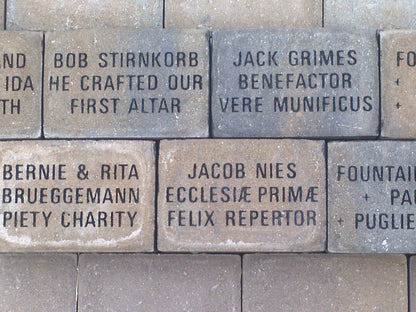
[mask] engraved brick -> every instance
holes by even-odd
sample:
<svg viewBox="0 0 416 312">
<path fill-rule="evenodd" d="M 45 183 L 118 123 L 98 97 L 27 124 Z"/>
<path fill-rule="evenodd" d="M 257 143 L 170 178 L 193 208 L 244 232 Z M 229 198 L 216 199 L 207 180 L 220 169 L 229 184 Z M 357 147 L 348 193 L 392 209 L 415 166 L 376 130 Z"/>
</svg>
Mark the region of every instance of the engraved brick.
<svg viewBox="0 0 416 312">
<path fill-rule="evenodd" d="M 0 189 L 2 208 L 0 215 L 0 251 L 153 251 L 155 162 L 153 142 L 124 141 L 25 141 L 23 142 L 0 142 L 0 162 L 1 174 Z"/>
<path fill-rule="evenodd" d="M 380 38 L 381 42 L 381 97 L 382 121 L 381 134 L 383 137 L 398 138 L 416 138 L 416 130 L 414 126 L 416 119 L 416 93 L 414 89 L 414 77 L 416 73 L 416 50 L 413 43 L 416 39 L 416 30 L 391 30 L 381 32 Z"/>
<path fill-rule="evenodd" d="M 320 27 L 322 23 L 322 5 L 321 1 L 313 0 L 296 0 L 292 1 L 272 0 L 265 0 L 256 2 L 248 0 L 232 1 L 233 0 L 217 1 L 195 0 L 167 0 L 166 4 L 165 23 L 167 28 L 208 28 L 212 29 L 235 28 L 298 28 Z"/>
<path fill-rule="evenodd" d="M 415 206 L 416 192 L 414 185 L 416 178 L 415 154 L 416 146 L 414 142 L 370 141 L 366 142 L 339 142 L 329 143 L 328 150 L 328 249 L 332 252 L 349 252 L 368 253 L 372 252 L 395 253 L 412 253 L 416 251 L 416 243 L 413 238 L 416 230 Z"/>
<path fill-rule="evenodd" d="M 4 16 L 5 10 L 5 0 L 0 0 L 0 29 L 3 30 L 5 29 L 5 14 Z"/>
<path fill-rule="evenodd" d="M 416 28 L 416 22 L 414 17 L 416 13 L 416 8 L 413 0 L 385 0 L 381 1 L 371 0 L 350 0 L 346 1 L 334 0 L 325 0 L 324 11 L 324 27 L 335 27 L 351 29 L 374 28 L 379 29 L 410 28 Z"/>
<path fill-rule="evenodd" d="M 37 311 L 55 311 L 70 312 L 75 311 L 76 305 L 77 256 L 69 255 L 12 254 L 2 254 L 0 257 L 0 294 L 0 311 L 26 312 Z"/>
<path fill-rule="evenodd" d="M 42 34 L 38 32 L 8 32 L 4 31 L 0 33 L 0 66 L 1 70 L 0 75 L 0 138 L 35 138 L 40 137 L 41 131 L 41 100 L 42 78 Z"/>
<path fill-rule="evenodd" d="M 121 306 L 124 311 L 196 311 L 200 312 L 217 311 L 240 311 L 241 301 L 240 279 L 241 273 L 240 257 L 228 255 L 91 255 L 80 255 L 79 296 L 79 312 L 110 311 L 119 311 Z"/>
<path fill-rule="evenodd" d="M 213 35 L 213 94 L 212 99 L 213 133 L 215 137 L 339 137 L 376 136 L 379 122 L 378 81 L 378 63 L 376 37 L 374 32 L 365 32 L 358 34 L 315 29 L 304 30 L 288 29 L 276 30 L 216 31 Z"/>
<path fill-rule="evenodd" d="M 162 28 L 162 13 L 163 7 L 162 0 L 120 0 L 116 1 L 108 0 L 102 0 L 98 1 L 92 0 L 33 0 L 29 1 L 23 0 L 7 0 L 7 21 L 6 28 L 9 30 L 59 30 L 85 28 L 118 27 Z"/>
<path fill-rule="evenodd" d="M 243 311 L 259 312 L 264 311 L 280 311 L 313 312 L 317 311 L 328 312 L 337 311 L 341 312 L 358 311 L 366 312 L 375 311 L 388 311 L 403 312 L 407 311 L 407 269 L 406 258 L 401 255 L 245 255 L 243 259 Z"/>
<path fill-rule="evenodd" d="M 51 32 L 46 34 L 45 69 L 45 136 L 50 137 L 157 137 L 208 137 L 208 94 L 209 90 L 208 67 L 208 40 L 204 31 L 200 31 L 112 29 L 113 30 L 82 30 L 66 32 Z"/>
<path fill-rule="evenodd" d="M 176 141 L 161 141 L 159 164 L 160 188 L 158 202 L 158 249 L 164 251 L 220 252 L 265 251 L 321 251 L 325 249 L 326 235 L 325 175 L 324 148 L 322 141 L 290 140 L 194 140 Z"/>
</svg>

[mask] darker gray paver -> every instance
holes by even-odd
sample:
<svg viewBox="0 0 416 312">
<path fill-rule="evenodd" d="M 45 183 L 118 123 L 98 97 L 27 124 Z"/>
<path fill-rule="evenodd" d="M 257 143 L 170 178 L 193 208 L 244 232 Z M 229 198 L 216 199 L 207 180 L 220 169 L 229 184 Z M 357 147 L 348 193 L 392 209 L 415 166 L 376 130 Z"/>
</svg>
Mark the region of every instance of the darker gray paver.
<svg viewBox="0 0 416 312">
<path fill-rule="evenodd" d="M 365 142 L 332 142 L 328 144 L 328 248 L 330 252 L 373 253 L 414 253 L 416 249 L 415 233 L 416 229 L 415 191 L 416 171 L 416 143 L 399 141 L 369 141 Z"/>
<path fill-rule="evenodd" d="M 214 137 L 342 137 L 377 136 L 379 112 L 378 58 L 376 36 L 375 32 L 348 33 L 318 29 L 286 30 L 227 30 L 213 32 L 212 82 L 213 86 L 212 103 L 213 131 Z"/>
<path fill-rule="evenodd" d="M 283 311 L 288 312 L 331 312 L 336 311 L 343 312 L 358 311 L 363 312 L 382 311 L 407 312 L 407 271 L 406 258 L 400 255 L 308 255 L 245 255 L 243 259 L 243 311 L 258 312 Z"/>
<path fill-rule="evenodd" d="M 105 255 L 85 254 L 80 256 L 79 291 L 79 312 L 124 311 L 196 311 L 200 312 L 217 311 L 240 311 L 240 257 L 227 255 Z"/>
<path fill-rule="evenodd" d="M 16 254 L 0 254 L 0 311 L 25 312 L 39 311 L 62 312 L 74 312 L 76 307 L 77 255 L 66 255 Z"/>
</svg>

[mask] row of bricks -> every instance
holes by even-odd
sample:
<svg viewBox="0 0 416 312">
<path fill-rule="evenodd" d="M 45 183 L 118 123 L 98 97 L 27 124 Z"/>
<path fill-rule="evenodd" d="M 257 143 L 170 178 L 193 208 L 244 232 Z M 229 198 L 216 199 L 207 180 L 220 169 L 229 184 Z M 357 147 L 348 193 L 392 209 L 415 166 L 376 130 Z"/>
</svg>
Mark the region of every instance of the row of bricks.
<svg viewBox="0 0 416 312">
<path fill-rule="evenodd" d="M 43 30 L 77 28 L 88 28 L 100 26 L 146 27 L 193 28 L 244 28 L 319 27 L 323 24 L 330 27 L 355 28 L 412 28 L 416 26 L 414 19 L 416 8 L 412 0 L 386 0 L 382 1 L 364 0 L 351 0 L 347 1 L 331 0 L 296 0 L 292 1 L 274 0 L 264 0 L 260 2 L 254 2 L 250 0 L 233 1 L 229 0 L 219 2 L 202 0 L 122 0 L 115 3 L 110 0 L 92 1 L 68 0 L 62 1 L 39 0 L 35 1 L 15 0 L 8 0 L 6 11 L 6 28 L 14 30 L 18 29 Z M 3 0 L 0 7 L 5 5 Z"/>
<path fill-rule="evenodd" d="M 409 258 L 409 273 L 406 257 L 399 255 L 321 255 L 317 254 L 301 255 L 230 255 L 170 255 L 138 254 L 113 255 L 82 254 L 78 256 L 69 254 L 53 255 L 30 254 L 20 255 L 0 255 L 0 310 L 5 311 L 24 312 L 32 310 L 69 312 L 118 311 L 251 311 L 287 311 L 306 312 L 387 311 L 408 312 L 408 275 L 410 287 L 410 312 L 416 311 L 416 257 Z"/>
<path fill-rule="evenodd" d="M 40 138 L 43 120 L 44 138 L 175 138 L 208 137 L 211 131 L 212 137 L 302 137 L 311 138 L 376 137 L 380 135 L 385 138 L 416 138 L 412 77 L 416 62 L 416 54 L 411 45 L 416 36 L 416 31 L 387 31 L 381 33 L 381 66 L 378 68 L 378 50 L 375 32 L 350 33 L 318 29 L 302 30 L 257 30 L 215 31 L 213 35 L 211 71 L 207 33 L 203 31 L 108 29 L 46 33 L 44 52 L 42 48 L 42 34 L 37 32 L 3 32 L 0 37 L 3 44 L 2 75 L 0 110 L 2 114 L 1 138 Z M 381 73 L 381 102 L 379 98 L 379 69 Z M 131 52 L 118 52 L 122 48 Z"/>
<path fill-rule="evenodd" d="M 16 141 L 0 142 L 1 182 L 0 247 L 2 251 L 119 251 L 154 251 L 154 232 L 157 231 L 156 250 L 167 252 L 297 252 L 320 251 L 355 253 L 416 253 L 416 245 L 414 240 L 416 192 L 413 185 L 416 180 L 416 170 L 414 154 L 416 143 L 401 141 L 367 141 L 331 142 L 304 140 L 233 140 L 196 139 L 192 140 L 163 140 L 156 144 L 151 141 Z"/>
</svg>

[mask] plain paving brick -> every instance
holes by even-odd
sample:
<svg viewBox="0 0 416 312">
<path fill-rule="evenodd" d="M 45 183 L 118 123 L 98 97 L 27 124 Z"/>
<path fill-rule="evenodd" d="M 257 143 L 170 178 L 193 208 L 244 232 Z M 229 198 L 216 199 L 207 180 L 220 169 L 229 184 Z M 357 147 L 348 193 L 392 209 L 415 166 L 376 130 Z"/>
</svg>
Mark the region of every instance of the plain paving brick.
<svg viewBox="0 0 416 312">
<path fill-rule="evenodd" d="M 214 137 L 276 137 L 295 138 L 302 137 L 313 138 L 373 136 L 378 135 L 379 114 L 378 50 L 375 31 L 364 31 L 359 33 L 314 29 L 275 29 L 273 30 L 221 30 L 213 32 L 212 81 L 212 105 L 213 133 Z"/>
<path fill-rule="evenodd" d="M 416 249 L 416 242 L 414 235 L 416 228 L 414 187 L 416 170 L 415 162 L 416 158 L 416 143 L 400 141 L 370 141 L 352 142 L 332 142 L 328 144 L 328 248 L 330 252 L 363 253 L 414 253 Z"/>
<path fill-rule="evenodd" d="M 228 255 L 104 255 L 84 254 L 80 256 L 79 289 L 79 312 L 110 311 L 192 311 L 240 311 L 241 300 L 240 295 L 240 257 Z"/>
<path fill-rule="evenodd" d="M 326 234 L 325 173 L 324 146 L 322 141 L 294 140 L 164 140 L 160 142 L 159 163 L 158 228 L 158 249 L 162 251 L 177 252 L 239 252 L 314 251 L 321 251 L 325 250 Z"/>
<path fill-rule="evenodd" d="M 209 72 L 208 39 L 206 31 L 192 30 L 106 29 L 108 30 L 83 30 L 46 33 L 45 62 L 45 95 L 44 99 L 45 115 L 44 129 L 46 137 L 53 138 L 104 138 L 161 138 L 208 137 Z"/>
<path fill-rule="evenodd" d="M 416 129 L 414 125 L 416 121 L 416 93 L 414 90 L 414 76 L 416 72 L 416 50 L 413 43 L 416 39 L 416 30 L 391 30 L 381 32 L 380 36 L 381 46 L 381 113 L 382 119 L 381 136 L 388 138 L 416 138 Z"/>
<path fill-rule="evenodd" d="M 337 311 L 342 312 L 358 311 L 363 312 L 382 311 L 403 312 L 407 311 L 407 269 L 406 258 L 400 255 L 315 255 L 245 255 L 243 259 L 243 311 L 258 312 L 263 311 L 308 312 L 314 312 L 318 311 L 329 312 Z"/>
<path fill-rule="evenodd" d="M 17 254 L 0 254 L 0 311 L 21 312 L 44 311 L 59 312 L 74 312 L 76 307 L 77 255 L 67 255 Z"/>
<path fill-rule="evenodd" d="M 295 0 L 291 1 L 273 0 L 254 1 L 248 0 L 240 0 L 236 1 L 228 0 L 217 1 L 195 0 L 167 0 L 165 6 L 166 10 L 165 17 L 165 24 L 167 28 L 208 28 L 212 29 L 235 28 L 298 28 L 320 27 L 322 23 L 322 2 L 315 0 Z"/>
<path fill-rule="evenodd" d="M 59 30 L 85 28 L 118 27 L 162 28 L 162 18 L 163 4 L 162 0 L 120 0 L 116 1 L 108 0 L 33 0 L 29 1 L 23 0 L 7 0 L 7 30 Z"/>
<path fill-rule="evenodd" d="M 2 205 L 0 216 L 0 251 L 38 252 L 49 251 L 153 251 L 154 239 L 155 183 L 155 160 L 154 143 L 149 141 L 65 141 L 16 141 L 0 142 L 0 163 L 1 173 L 0 190 Z"/>
<path fill-rule="evenodd" d="M 409 262 L 409 283 L 410 285 L 409 290 L 409 294 L 410 308 L 409 312 L 415 312 L 416 310 L 416 256 L 411 256 Z"/>
<path fill-rule="evenodd" d="M 0 41 L 1 45 L 0 52 L 1 59 L 0 86 L 0 138 L 12 139 L 21 138 L 37 138 L 41 135 L 42 67 L 42 43 L 43 37 L 41 32 L 30 32 L 18 31 L 14 32 L 2 31 L 0 34 Z"/>
<path fill-rule="evenodd" d="M 360 29 L 371 28 L 375 29 L 416 28 L 416 21 L 414 17 L 416 13 L 416 7 L 413 0 L 385 0 L 381 1 L 373 0 L 325 0 L 324 11 L 324 27 L 334 27 L 346 29 Z"/>
</svg>

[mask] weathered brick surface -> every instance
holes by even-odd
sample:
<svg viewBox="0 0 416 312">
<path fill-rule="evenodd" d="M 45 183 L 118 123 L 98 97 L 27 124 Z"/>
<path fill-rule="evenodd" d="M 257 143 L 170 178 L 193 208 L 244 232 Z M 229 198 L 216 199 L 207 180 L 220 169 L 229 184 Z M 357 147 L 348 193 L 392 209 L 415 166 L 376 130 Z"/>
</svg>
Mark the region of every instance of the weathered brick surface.
<svg viewBox="0 0 416 312">
<path fill-rule="evenodd" d="M 264 251 L 321 251 L 325 249 L 326 229 L 324 145 L 322 141 L 290 140 L 174 140 L 161 142 L 159 161 L 158 250 L 167 251 L 221 252 Z"/>
<path fill-rule="evenodd" d="M 84 138 L 101 137 L 140 137 L 144 138 L 177 137 L 208 137 L 208 109 L 209 77 L 208 39 L 205 31 L 191 30 L 156 30 L 113 29 L 109 30 L 82 30 L 66 32 L 46 32 L 45 65 L 44 83 L 45 87 L 45 137 L 79 137 Z"/>
<path fill-rule="evenodd" d="M 0 159 L 1 177 L 0 184 L 2 208 L 0 215 L 0 251 L 153 251 L 154 217 L 155 170 L 154 146 L 153 142 L 125 141 L 24 141 L 22 142 L 0 142 Z"/>
<path fill-rule="evenodd" d="M 42 56 L 42 34 L 39 32 L 7 32 L 0 32 L 0 107 L 0 138 L 36 138 L 41 136 L 41 124 Z"/>
<path fill-rule="evenodd" d="M 217 311 L 241 311 L 240 286 L 240 257 L 227 255 L 100 255 L 89 254 L 80 256 L 79 289 L 79 312 L 124 311 L 196 311 L 200 312 Z"/>
<path fill-rule="evenodd" d="M 208 28 L 212 29 L 235 28 L 295 28 L 320 27 L 322 23 L 322 2 L 317 0 L 294 0 L 290 1 L 278 0 L 265 0 L 259 1 L 243 0 L 237 1 L 227 0 L 217 1 L 195 0 L 166 0 L 165 26 L 169 28 Z"/>
<path fill-rule="evenodd" d="M 372 141 L 364 142 L 333 142 L 328 144 L 328 249 L 332 252 L 341 252 L 364 253 L 374 252 L 387 253 L 414 253 L 416 249 L 416 243 L 413 237 L 416 229 L 414 185 L 416 179 L 415 154 L 416 146 L 415 142 Z"/>
<path fill-rule="evenodd" d="M 41 311 L 51 311 L 74 312 L 76 307 L 77 255 L 71 255 L 12 254 L 11 254 L 2 254 L 0 257 L 0 311 L 24 312 Z"/>
<path fill-rule="evenodd" d="M 416 23 L 414 16 L 416 13 L 416 7 L 413 0 L 385 0 L 381 1 L 369 0 L 350 0 L 346 1 L 332 0 L 325 0 L 324 11 L 324 23 L 325 27 L 336 27 L 344 29 L 367 29 L 365 28 L 382 29 L 411 28 L 416 28 Z"/>
<path fill-rule="evenodd" d="M 379 113 L 378 56 L 375 32 L 350 33 L 315 29 L 286 29 L 284 30 L 242 30 L 216 31 L 213 35 L 212 79 L 213 83 L 212 105 L 213 133 L 215 137 L 344 137 L 373 136 L 378 135 Z"/>
<path fill-rule="evenodd" d="M 6 28 L 9 30 L 59 30 L 85 28 L 118 27 L 127 27 L 162 28 L 162 20 L 163 4 L 162 0 L 117 0 L 119 1 L 105 0 L 96 1 L 94 0 L 33 0 L 29 1 L 23 0 L 7 0 L 7 23 Z"/>
<path fill-rule="evenodd" d="M 342 312 L 359 311 L 363 312 L 380 311 L 388 311 L 403 312 L 407 311 L 407 272 L 406 257 L 399 255 L 245 255 L 243 259 L 243 311 L 257 312 L 263 311 L 314 312 L 318 311 L 327 312 L 337 311 Z"/>
<path fill-rule="evenodd" d="M 414 86 L 414 77 L 416 73 L 416 52 L 414 46 L 414 42 L 416 39 L 416 30 L 391 30 L 381 32 L 380 36 L 381 44 L 381 111 L 382 121 L 381 134 L 383 137 L 396 138 L 416 138 L 416 127 L 414 127 L 416 120 L 416 94 Z"/>
</svg>

